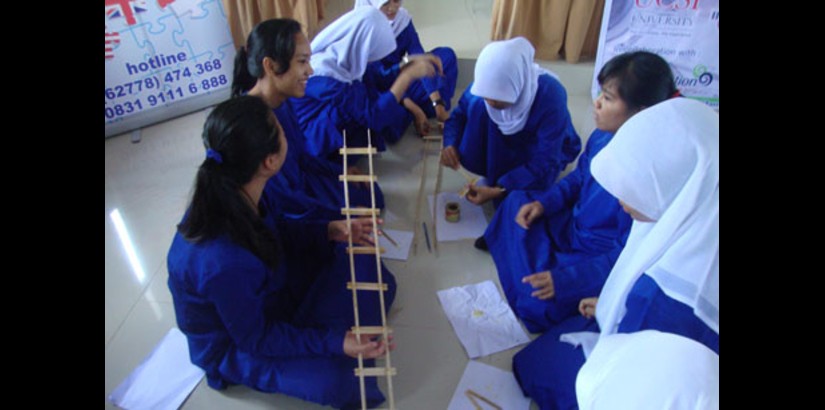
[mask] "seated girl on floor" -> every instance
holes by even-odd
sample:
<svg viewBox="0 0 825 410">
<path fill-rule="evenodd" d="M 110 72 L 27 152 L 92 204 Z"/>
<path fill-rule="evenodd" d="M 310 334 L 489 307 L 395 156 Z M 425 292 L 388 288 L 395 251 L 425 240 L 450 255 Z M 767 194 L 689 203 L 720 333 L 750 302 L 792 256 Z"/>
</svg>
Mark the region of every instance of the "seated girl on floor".
<svg viewBox="0 0 825 410">
<path fill-rule="evenodd" d="M 268 180 L 263 195 L 278 199 L 267 201 L 278 208 L 268 211 L 287 218 L 326 221 L 340 219 L 342 208 L 346 207 L 343 190 L 338 176 L 344 173 L 342 165 L 309 155 L 304 146 L 305 138 L 297 120 L 292 104 L 293 99 L 305 96 L 306 82 L 313 72 L 310 63 L 310 45 L 298 22 L 290 19 L 270 19 L 256 25 L 236 55 L 232 92 L 233 96 L 246 94 L 262 98 L 274 112 L 285 133 L 290 148 L 280 172 Z M 349 183 L 350 207 L 372 207 L 369 185 L 363 183 Z M 384 209 L 383 193 L 375 183 L 375 208 Z M 347 171 L 351 174 L 359 174 L 358 167 L 352 166 Z"/>
<path fill-rule="evenodd" d="M 673 98 L 641 111 L 626 122 L 610 142 L 593 160 L 591 166 L 593 177 L 607 191 L 616 197 L 625 211 L 634 219 L 627 242 L 598 297 L 582 299 L 579 306 L 581 316 L 575 316 L 558 324 L 532 342 L 513 358 L 513 369 L 522 390 L 543 408 L 576 408 L 575 377 L 594 347 L 598 350 L 602 339 L 614 334 L 653 330 L 675 334 L 694 340 L 718 355 L 719 347 L 719 115 L 703 103 L 685 98 Z"/>
<path fill-rule="evenodd" d="M 617 199 L 604 189 L 591 175 L 590 162 L 611 140 L 617 129 L 629 118 L 644 109 L 672 97 L 676 91 L 673 75 L 667 61 L 655 54 L 639 51 L 619 55 L 607 62 L 596 77 L 603 90 L 594 102 L 595 129 L 591 135 L 575 169 L 545 191 L 512 191 L 496 211 L 485 233 L 484 237 L 496 266 L 501 284 L 510 305 L 530 332 L 543 332 L 556 323 L 576 314 L 580 299 L 599 293 L 608 275 L 624 246 L 632 220 L 622 209 Z"/>
<path fill-rule="evenodd" d="M 421 79 L 412 83 L 402 100 L 409 113 L 409 120 L 395 125 L 400 133 L 404 131 L 412 120 L 419 135 L 426 135 L 430 132 L 428 118 L 436 118 L 442 122 L 447 121 L 458 77 L 457 57 L 453 49 L 448 47 L 437 47 L 427 53 L 438 57 L 442 64 L 444 75 Z M 397 47 L 392 53 L 380 60 L 369 64 L 366 77 L 381 91 L 388 89 L 395 80 L 403 66 L 412 59 L 418 58 L 425 53 L 409 12 L 402 6 L 403 0 L 355 0 L 355 7 L 366 6 L 378 8 L 390 21 L 396 41 Z"/>
<path fill-rule="evenodd" d="M 437 56 L 425 54 L 406 65 L 386 92 L 365 85 L 363 79 L 368 63 L 379 60 L 392 52 L 396 47 L 394 36 L 389 22 L 381 12 L 371 7 L 359 7 L 344 14 L 318 34 L 311 44 L 312 51 L 311 64 L 314 74 L 309 78 L 304 96 L 294 101 L 295 112 L 306 139 L 305 144 L 307 151 L 312 155 L 337 162 L 341 160 L 337 150 L 343 146 L 343 138 L 346 133 L 348 147 L 367 147 L 368 128 L 372 132 L 372 146 L 383 152 L 386 148 L 386 142 L 396 142 L 401 136 L 393 125 L 404 122 L 408 114 L 401 100 L 411 84 L 419 78 L 443 74 L 440 61 Z"/>
<path fill-rule="evenodd" d="M 358 340 L 349 329 L 354 324 L 352 292 L 345 285 L 350 280 L 349 257 L 331 241 L 348 241 L 347 221 L 321 222 L 274 220 L 262 194 L 267 180 L 278 173 L 287 155 L 288 143 L 272 110 L 258 97 L 242 96 L 220 103 L 207 118 L 203 134 L 206 157 L 198 169 L 191 201 L 171 245 L 167 258 L 168 285 L 172 295 L 178 326 L 187 337 L 191 362 L 205 370 L 208 386 L 220 390 L 234 384 L 241 384 L 260 391 L 285 394 L 321 404 L 342 408 L 360 408 L 359 383 L 353 372 L 359 353 L 370 363 L 385 353 L 389 341 Z M 373 291 L 359 291 L 360 325 L 381 325 L 379 294 Z M 372 255 L 356 255 L 356 281 L 377 282 L 378 270 Z M 358 218 L 351 225 L 353 241 L 371 245 L 371 220 Z M 382 280 L 388 287 L 385 306 L 388 310 L 394 298 L 396 286 L 394 276 L 382 266 Z M 367 379 L 366 392 L 371 407 L 385 400 L 374 379 Z"/>
<path fill-rule="evenodd" d="M 489 186 L 472 184 L 466 199 L 479 205 L 493 199 L 497 205 L 508 192 L 520 189 L 543 189 L 553 185 L 560 172 L 578 155 L 582 142 L 573 127 L 567 105 L 566 91 L 555 75 L 541 68 L 533 61 L 535 50 L 527 40 L 520 36 L 510 40 L 491 42 L 480 53 L 475 68 L 474 81 L 466 90 L 445 124 L 441 163 L 456 170 L 462 166 L 473 173 L 484 176 Z"/>
</svg>

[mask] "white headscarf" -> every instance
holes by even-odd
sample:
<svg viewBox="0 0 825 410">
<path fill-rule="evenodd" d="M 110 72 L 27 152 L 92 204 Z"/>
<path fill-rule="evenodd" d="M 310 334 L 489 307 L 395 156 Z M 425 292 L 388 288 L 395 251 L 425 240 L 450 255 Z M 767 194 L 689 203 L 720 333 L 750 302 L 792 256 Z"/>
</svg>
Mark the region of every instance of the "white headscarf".
<svg viewBox="0 0 825 410">
<path fill-rule="evenodd" d="M 578 373 L 576 381 L 576 395 L 580 410 L 623 409 L 648 410 L 703 410 L 719 408 L 719 355 L 696 341 L 677 335 L 650 330 L 625 334 L 614 334 L 602 339 Z"/>
<path fill-rule="evenodd" d="M 379 60 L 393 51 L 396 47 L 396 43 L 387 19 L 381 12 L 373 8 L 359 7 L 344 14 L 320 32 L 311 43 L 312 54 L 310 63 L 314 71 L 314 75 L 331 77 L 346 83 L 361 79 L 369 62 Z"/>
<path fill-rule="evenodd" d="M 719 329 L 719 119 L 717 114 L 703 103 L 685 98 L 673 98 L 641 111 L 623 124 L 609 144 L 593 158 L 591 165 L 592 175 L 605 190 L 656 222 L 647 223 L 634 221 L 625 247 L 610 274 L 599 297 L 596 313 L 602 338 L 615 332 L 626 311 L 625 305 L 627 296 L 637 279 L 645 272 L 652 277 L 667 296 L 690 306 L 698 317 L 718 334 Z"/>
<path fill-rule="evenodd" d="M 529 41 L 523 37 L 516 37 L 509 40 L 490 42 L 480 53 L 475 66 L 474 81 L 470 93 L 481 97 L 506 102 L 514 105 L 501 110 L 490 107 L 485 100 L 485 105 L 489 116 L 499 127 L 503 134 L 512 135 L 522 130 L 527 122 L 531 108 L 537 92 L 539 75 L 547 73 L 558 79 L 556 75 L 540 67 L 533 61 L 535 50 Z"/>
<path fill-rule="evenodd" d="M 397 37 L 410 23 L 412 19 L 407 9 L 400 6 L 403 4 L 403 0 L 399 2 L 399 8 L 394 19 L 390 21 L 395 37 Z M 388 2 L 388 0 L 355 0 L 354 7 L 365 6 L 371 6 L 380 10 L 382 5 Z"/>
</svg>

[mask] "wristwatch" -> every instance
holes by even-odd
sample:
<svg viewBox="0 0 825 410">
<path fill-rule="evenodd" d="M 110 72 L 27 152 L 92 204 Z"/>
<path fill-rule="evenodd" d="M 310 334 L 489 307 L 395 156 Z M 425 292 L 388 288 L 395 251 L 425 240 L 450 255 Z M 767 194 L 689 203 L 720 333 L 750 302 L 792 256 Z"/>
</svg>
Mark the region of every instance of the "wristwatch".
<svg viewBox="0 0 825 410">
<path fill-rule="evenodd" d="M 404 56 L 399 64 L 399 71 L 400 71 L 409 63 L 409 59 L 408 55 L 404 55 Z"/>
<path fill-rule="evenodd" d="M 446 108 L 446 104 L 444 100 L 440 98 L 436 100 L 432 100 L 432 107 L 435 108 L 436 108 L 437 105 L 441 105 L 441 106 Z"/>
</svg>

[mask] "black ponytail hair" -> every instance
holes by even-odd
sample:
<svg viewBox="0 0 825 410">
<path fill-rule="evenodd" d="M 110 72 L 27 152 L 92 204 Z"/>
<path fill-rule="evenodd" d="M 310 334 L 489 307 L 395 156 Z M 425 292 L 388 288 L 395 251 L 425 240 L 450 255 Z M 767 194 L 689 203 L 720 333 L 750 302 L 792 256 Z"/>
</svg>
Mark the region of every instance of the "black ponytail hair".
<svg viewBox="0 0 825 410">
<path fill-rule="evenodd" d="M 232 88 L 232 96 L 239 96 L 253 87 L 258 79 L 264 76 L 263 60 L 266 56 L 272 59 L 278 64 L 278 70 L 276 74 L 282 74 L 289 70 L 290 62 L 294 55 L 296 46 L 295 35 L 301 32 L 301 24 L 292 19 L 270 19 L 257 24 L 252 30 L 247 39 L 246 46 L 239 49 L 235 58 Z"/>
<path fill-rule="evenodd" d="M 635 51 L 618 55 L 607 62 L 601 69 L 597 78 L 600 86 L 612 80 L 617 80 L 617 91 L 620 97 L 631 111 L 638 111 L 668 99 L 678 92 L 670 66 L 663 58 L 656 54 L 645 51 Z"/>
<path fill-rule="evenodd" d="M 275 236 L 265 225 L 262 219 L 253 209 L 247 196 L 242 187 L 251 180 L 267 156 L 281 151 L 278 126 L 270 121 L 271 109 L 258 97 L 242 96 L 222 102 L 210 113 L 204 126 L 203 140 L 209 154 L 198 169 L 194 190 L 188 213 L 183 222 L 178 225 L 178 230 L 186 239 L 196 243 L 212 239 L 225 234 L 234 242 L 247 249 L 273 269 L 277 267 L 280 257 L 280 245 Z"/>
</svg>

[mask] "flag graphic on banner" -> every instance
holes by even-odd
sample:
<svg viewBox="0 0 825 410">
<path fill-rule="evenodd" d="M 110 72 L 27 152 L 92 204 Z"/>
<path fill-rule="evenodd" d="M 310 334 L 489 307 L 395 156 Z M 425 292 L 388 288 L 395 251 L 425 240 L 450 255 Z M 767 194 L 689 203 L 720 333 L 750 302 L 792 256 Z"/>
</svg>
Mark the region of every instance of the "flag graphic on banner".
<svg viewBox="0 0 825 410">
<path fill-rule="evenodd" d="M 110 32 L 106 26 L 105 28 L 105 59 L 108 60 L 112 59 L 114 56 L 114 49 L 120 42 L 120 38 L 119 33 L 115 32 Z"/>
<path fill-rule="evenodd" d="M 146 10 L 144 0 L 105 0 L 105 10 L 106 16 L 110 19 L 121 17 L 125 17 L 126 21 L 129 26 L 136 24 L 135 14 L 147 11 Z"/>
</svg>

